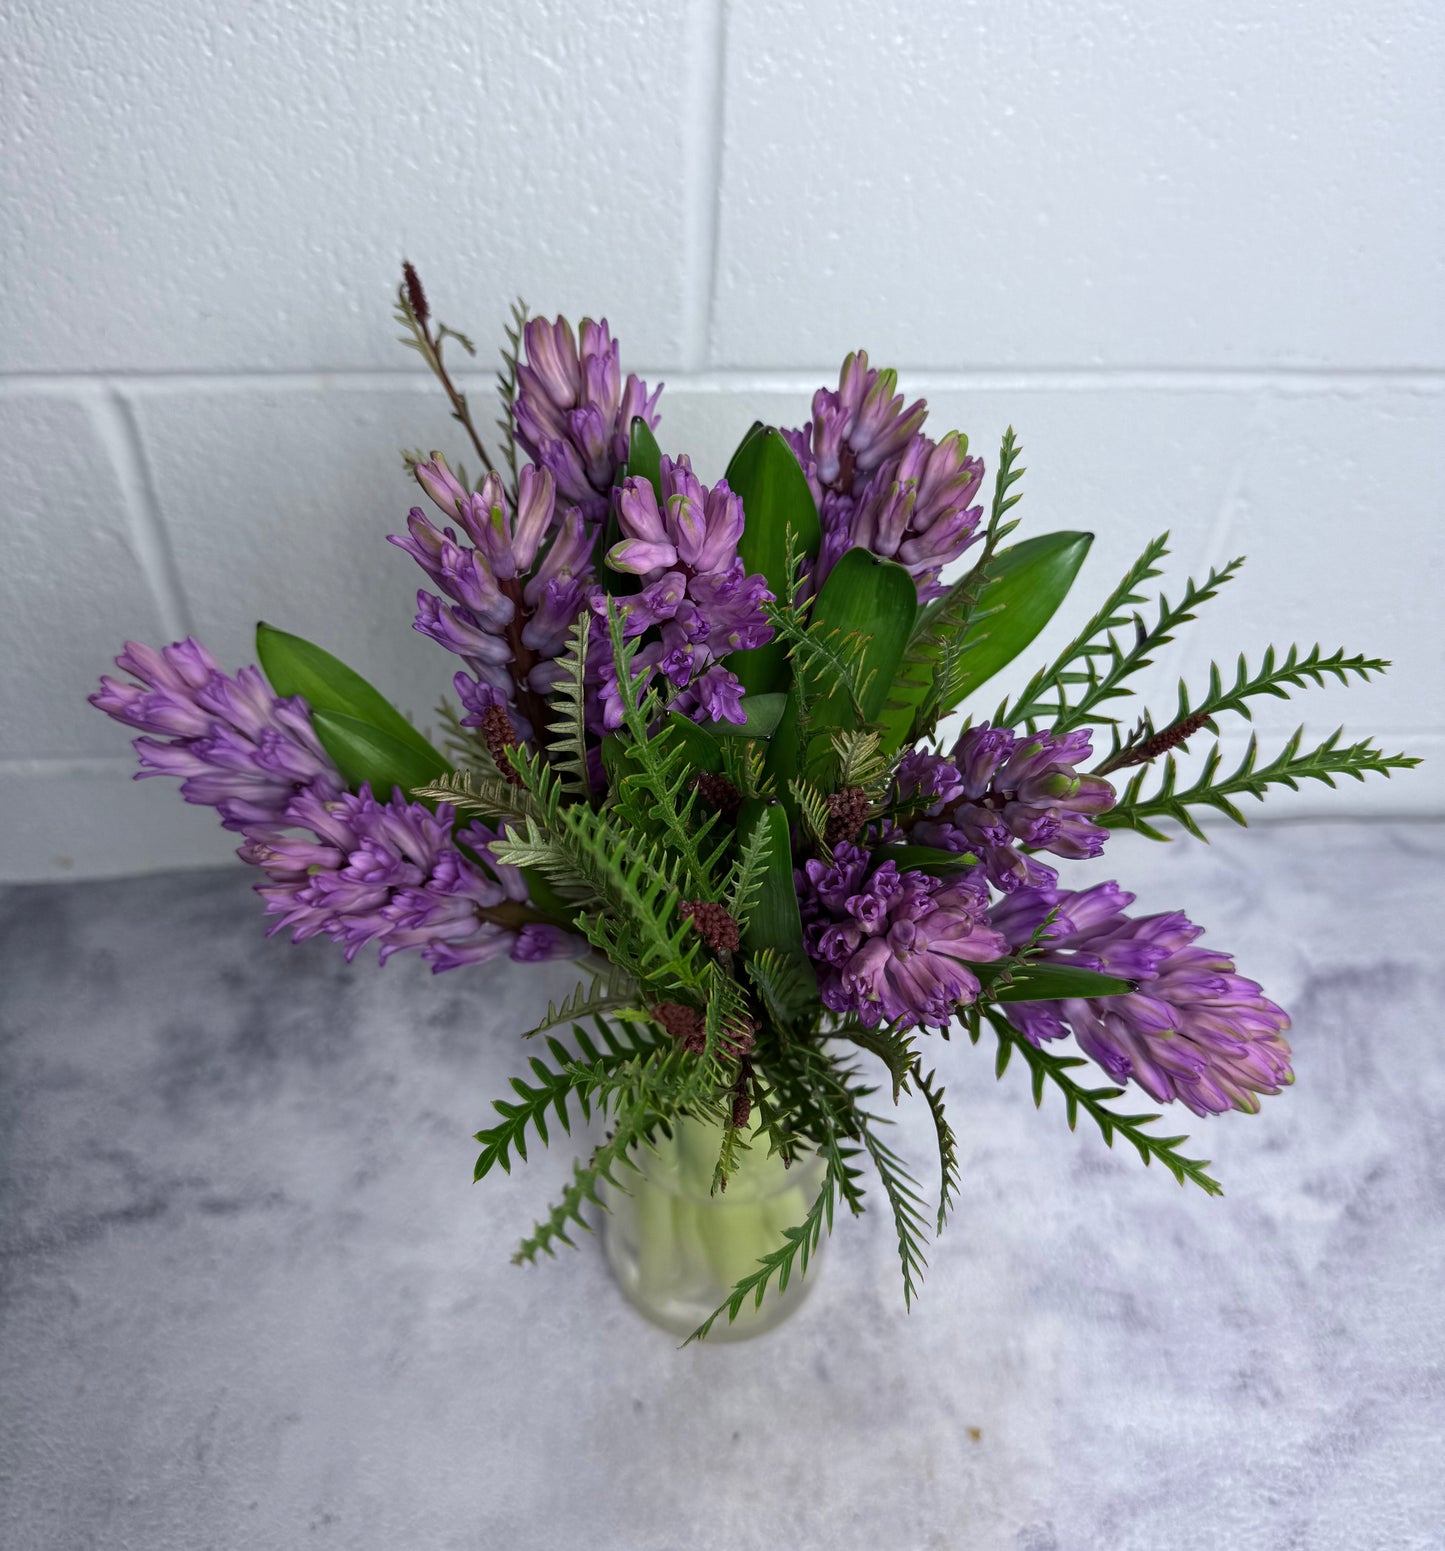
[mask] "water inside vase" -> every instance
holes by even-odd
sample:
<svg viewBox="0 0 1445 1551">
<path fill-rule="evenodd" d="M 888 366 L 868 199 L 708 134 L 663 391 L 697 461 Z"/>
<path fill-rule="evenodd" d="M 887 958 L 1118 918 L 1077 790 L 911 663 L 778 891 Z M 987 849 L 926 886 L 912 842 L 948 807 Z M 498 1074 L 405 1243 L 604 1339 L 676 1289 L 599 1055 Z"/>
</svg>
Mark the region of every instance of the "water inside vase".
<svg viewBox="0 0 1445 1551">
<path fill-rule="evenodd" d="M 736 1283 L 756 1269 L 760 1258 L 784 1244 L 786 1229 L 802 1225 L 823 1181 L 823 1164 L 814 1154 L 801 1157 L 790 1166 L 767 1154 L 767 1137 L 756 1135 L 726 1190 L 711 1194 L 713 1174 L 722 1140 L 721 1127 L 686 1117 L 674 1123 L 672 1139 L 658 1133 L 654 1151 L 642 1148 L 635 1156 L 642 1172 L 617 1171 L 626 1192 L 604 1185 L 603 1245 L 615 1277 L 627 1298 L 649 1319 L 681 1338 L 691 1334 L 731 1293 Z M 709 1342 L 742 1340 L 772 1329 L 798 1307 L 818 1273 L 812 1257 L 805 1278 L 797 1261 L 784 1292 L 772 1280 L 760 1308 L 750 1295 L 734 1322 L 721 1315 L 706 1338 Z"/>
</svg>

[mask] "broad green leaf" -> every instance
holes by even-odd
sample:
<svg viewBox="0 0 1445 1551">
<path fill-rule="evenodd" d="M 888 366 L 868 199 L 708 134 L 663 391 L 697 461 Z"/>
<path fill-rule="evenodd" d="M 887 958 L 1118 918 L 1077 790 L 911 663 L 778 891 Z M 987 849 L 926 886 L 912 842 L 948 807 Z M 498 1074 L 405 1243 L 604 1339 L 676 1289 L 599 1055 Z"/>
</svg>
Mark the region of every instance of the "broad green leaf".
<svg viewBox="0 0 1445 1551">
<path fill-rule="evenodd" d="M 444 766 L 444 762 L 426 738 L 368 682 L 331 654 L 303 638 L 261 623 L 257 624 L 256 643 L 259 662 L 274 692 L 280 697 L 301 696 L 314 713 L 327 712 L 353 718 L 366 723 L 413 750 L 419 756 L 432 756 Z"/>
<path fill-rule="evenodd" d="M 1126 994 L 1139 989 L 1135 982 L 1072 966 L 1048 963 L 1032 963 L 1013 969 L 1009 982 L 991 998 L 1001 1002 L 1052 1000 L 1071 998 L 1104 998 Z M 996 966 L 980 965 L 974 968 L 985 985 L 999 972 Z"/>
<path fill-rule="evenodd" d="M 782 718 L 789 699 L 786 693 L 777 692 L 745 696 L 740 704 L 746 719 L 741 723 L 723 721 L 692 724 L 713 738 L 740 737 L 752 739 L 766 739 L 772 736 Z"/>
<path fill-rule="evenodd" d="M 937 876 L 942 876 L 968 871 L 978 863 L 977 855 L 968 852 L 956 853 L 937 848 L 918 845 L 897 845 L 880 848 L 875 857 L 879 861 L 894 860 L 899 871 L 915 871 Z"/>
<path fill-rule="evenodd" d="M 966 633 L 969 649 L 961 664 L 961 673 L 952 679 L 944 711 L 950 710 L 1019 655 L 1043 629 L 1065 598 L 1092 544 L 1093 534 L 1081 532 L 1058 532 L 1033 537 L 1000 552 L 979 600 L 979 613 L 986 616 Z"/>
<path fill-rule="evenodd" d="M 767 838 L 768 852 L 761 892 L 746 921 L 741 923 L 744 943 L 751 950 L 770 948 L 795 956 L 801 973 L 806 973 L 802 928 L 794 879 L 788 819 L 782 806 L 753 799 L 743 805 L 739 818 L 739 834 L 751 838 L 758 826 L 763 826 Z"/>
<path fill-rule="evenodd" d="M 878 558 L 860 547 L 847 551 L 830 572 L 813 606 L 809 630 L 856 635 L 862 643 L 857 661 L 863 725 L 877 722 L 888 699 L 917 615 L 917 586 L 908 571 L 894 562 Z M 813 725 L 825 728 L 851 729 L 860 725 L 848 693 L 840 686 L 812 703 Z"/>
<path fill-rule="evenodd" d="M 1065 598 L 1092 543 L 1093 534 L 1067 531 L 1037 536 L 1000 551 L 992 563 L 988 580 L 964 618 L 971 578 L 963 578 L 921 613 L 904 657 L 904 671 L 883 716 L 886 748 L 895 749 L 907 740 L 916 710 L 932 695 L 938 695 L 937 716 L 945 715 L 1015 658 L 1036 638 Z"/>
<path fill-rule="evenodd" d="M 374 796 L 383 802 L 390 798 L 393 788 L 398 786 L 410 801 L 413 789 L 429 784 L 453 768 L 433 749 L 420 750 L 361 719 L 331 711 L 313 711 L 313 725 L 322 744 L 351 789 L 368 783 Z"/>
<path fill-rule="evenodd" d="M 787 565 L 790 529 L 796 557 L 815 557 L 822 539 L 818 514 L 808 482 L 791 448 L 776 427 L 754 427 L 736 451 L 725 473 L 729 488 L 742 499 L 746 526 L 738 548 L 748 574 L 763 574 L 776 598 L 786 597 L 790 582 Z M 776 640 L 762 647 L 730 654 L 725 663 L 738 676 L 748 694 L 782 689 L 786 674 L 786 643 Z"/>
<path fill-rule="evenodd" d="M 689 762 L 694 768 L 719 773 L 722 768 L 722 753 L 712 732 L 712 724 L 700 724 L 677 712 L 669 712 L 665 720 L 673 735 L 686 749 Z"/>
<path fill-rule="evenodd" d="M 652 431 L 644 419 L 638 415 L 631 422 L 629 447 L 625 477 L 646 478 L 652 485 L 661 506 L 663 498 L 660 465 L 661 449 Z"/>
</svg>

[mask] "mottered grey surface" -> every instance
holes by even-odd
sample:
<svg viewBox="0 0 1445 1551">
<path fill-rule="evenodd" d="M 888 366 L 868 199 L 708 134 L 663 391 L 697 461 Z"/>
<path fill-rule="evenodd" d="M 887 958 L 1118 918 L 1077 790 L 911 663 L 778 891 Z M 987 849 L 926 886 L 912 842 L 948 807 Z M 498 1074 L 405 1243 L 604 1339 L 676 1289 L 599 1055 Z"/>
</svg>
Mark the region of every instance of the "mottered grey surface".
<svg viewBox="0 0 1445 1551">
<path fill-rule="evenodd" d="M 1035 1114 L 1022 1069 L 995 1083 L 990 1051 L 936 1046 L 960 1142 L 962 1196 L 913 1313 L 904 1312 L 887 1218 L 839 1221 L 810 1300 L 777 1334 L 747 1345 L 677 1349 L 615 1293 L 595 1243 L 538 1268 L 512 1268 L 508 1254 L 564 1178 L 567 1146 L 473 1188 L 471 1136 L 525 1059 L 515 1032 L 571 980 L 566 968 L 502 967 L 432 978 L 416 963 L 346 966 L 329 944 L 266 940 L 242 870 L 0 891 L 0 1543 L 10 1551 L 269 1549 L 806 1547 L 1146 1551 L 1445 1547 L 1445 1146 L 1444 827 L 1299 824 L 1158 847 L 1120 836 L 1108 860 L 1148 910 L 1183 906 L 1294 1014 L 1298 1084 L 1255 1117 L 1175 1117 L 1227 1188 L 1216 1201 L 1066 1125 L 1054 1095 Z M 931 1190 L 937 1170 L 923 1107 L 903 1105 L 898 1140 Z"/>
</svg>

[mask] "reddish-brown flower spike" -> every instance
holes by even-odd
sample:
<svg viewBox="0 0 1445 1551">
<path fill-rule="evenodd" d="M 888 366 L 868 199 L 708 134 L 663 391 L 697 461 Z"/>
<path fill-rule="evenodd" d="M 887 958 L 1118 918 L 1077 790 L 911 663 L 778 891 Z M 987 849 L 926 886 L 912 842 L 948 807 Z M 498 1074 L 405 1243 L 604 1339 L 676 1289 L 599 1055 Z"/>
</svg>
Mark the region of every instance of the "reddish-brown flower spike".
<svg viewBox="0 0 1445 1551">
<path fill-rule="evenodd" d="M 743 797 L 737 787 L 724 776 L 704 771 L 697 774 L 692 783 L 703 800 L 715 809 L 726 819 L 735 818 Z"/>
<path fill-rule="evenodd" d="M 747 1126 L 751 1111 L 751 1098 L 745 1073 L 734 1092 L 732 1111 L 732 1123 L 735 1128 L 741 1129 Z"/>
<path fill-rule="evenodd" d="M 507 781 L 517 787 L 525 785 L 522 778 L 507 756 L 507 750 L 520 743 L 508 713 L 504 707 L 494 705 L 482 710 L 480 731 L 498 770 Z"/>
<path fill-rule="evenodd" d="M 828 796 L 826 802 L 830 815 L 824 834 L 825 843 L 830 849 L 843 841 L 852 840 L 866 820 L 870 805 L 867 795 L 860 787 L 850 787 Z"/>
<path fill-rule="evenodd" d="M 715 952 L 736 951 L 741 943 L 738 924 L 722 905 L 706 901 L 683 902 L 679 907 L 680 913 L 690 918 L 706 944 Z"/>
<path fill-rule="evenodd" d="M 404 286 L 410 306 L 419 324 L 424 328 L 429 320 L 429 306 L 419 278 L 413 265 L 408 261 L 403 261 Z"/>
<path fill-rule="evenodd" d="M 1204 712 L 1195 712 L 1176 725 L 1156 734 L 1118 762 L 1117 769 L 1146 763 L 1179 746 L 1201 728 L 1208 718 Z"/>
<path fill-rule="evenodd" d="M 673 1002 L 661 1002 L 651 1009 L 652 1015 L 668 1034 L 677 1039 L 689 1050 L 700 1053 L 705 1047 L 706 1041 L 704 1016 L 700 1010 L 690 1006 Z"/>
</svg>

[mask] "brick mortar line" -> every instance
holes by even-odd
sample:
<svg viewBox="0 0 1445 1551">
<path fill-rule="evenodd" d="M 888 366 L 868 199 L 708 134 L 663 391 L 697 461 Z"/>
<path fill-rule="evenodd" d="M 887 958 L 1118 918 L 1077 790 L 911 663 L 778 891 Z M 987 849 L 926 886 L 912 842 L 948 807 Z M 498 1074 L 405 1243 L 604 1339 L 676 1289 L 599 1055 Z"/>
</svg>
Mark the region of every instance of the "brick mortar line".
<svg viewBox="0 0 1445 1551">
<path fill-rule="evenodd" d="M 1349 392 L 1375 387 L 1434 390 L 1445 388 L 1445 368 L 1327 368 L 991 367 L 957 371 L 898 367 L 908 390 L 921 393 L 990 390 L 1221 392 Z M 160 369 L 152 371 L 32 372 L 0 373 L 0 393 L 66 393 L 108 388 L 140 394 L 188 391 L 290 391 L 333 388 L 434 391 L 434 381 L 410 368 L 328 368 Z M 758 393 L 807 393 L 836 376 L 836 367 L 678 370 L 627 363 L 651 382 L 665 380 L 673 391 L 726 394 Z M 457 373 L 469 388 L 478 389 L 492 382 L 490 371 Z"/>
</svg>

